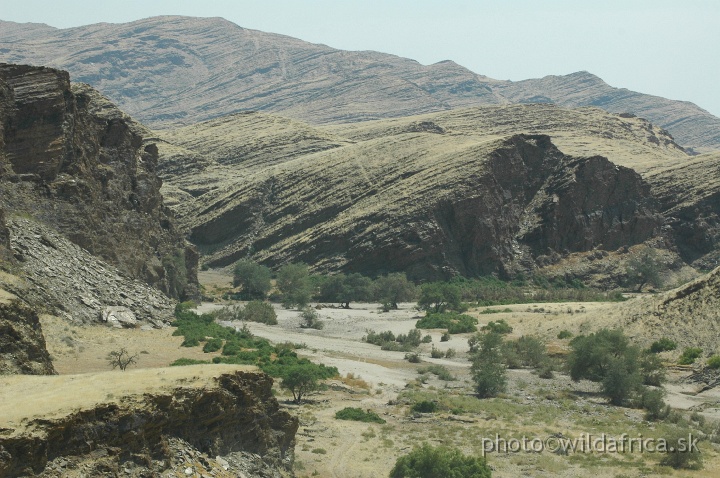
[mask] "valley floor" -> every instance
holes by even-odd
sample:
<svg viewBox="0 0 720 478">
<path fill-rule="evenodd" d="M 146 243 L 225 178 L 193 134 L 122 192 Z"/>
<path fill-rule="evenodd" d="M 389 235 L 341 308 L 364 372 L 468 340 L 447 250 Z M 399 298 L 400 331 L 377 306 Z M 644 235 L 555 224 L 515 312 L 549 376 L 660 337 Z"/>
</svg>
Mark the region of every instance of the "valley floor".
<svg viewBox="0 0 720 478">
<path fill-rule="evenodd" d="M 301 420 L 296 449 L 296 472 L 299 477 L 314 476 L 352 478 L 386 476 L 397 458 L 422 442 L 457 446 L 467 453 L 482 454 L 483 438 L 580 438 L 587 434 L 618 437 L 622 434 L 659 438 L 670 432 L 672 425 L 645 422 L 642 410 L 608 406 L 593 382 L 573 382 L 561 372 L 547 381 L 526 370 L 510 370 L 508 393 L 495 399 L 479 400 L 473 396 L 467 354 L 467 334 L 455 335 L 447 342 L 440 342 L 441 330 L 428 331 L 434 342 L 421 345 L 422 364 L 410 364 L 401 352 L 384 351 L 361 340 L 368 330 L 408 333 L 420 314 L 412 304 L 402 304 L 398 311 L 380 313 L 377 304 L 352 304 L 349 310 L 326 305 L 317 311 L 325 326 L 322 330 L 301 329 L 299 312 L 276 306 L 279 325 L 247 324 L 253 333 L 277 343 L 289 342 L 306 344 L 300 355 L 339 368 L 341 379 L 329 381 L 327 390 L 311 396 L 305 404 L 295 406 L 286 392 L 277 388 L 278 400 Z M 132 330 L 73 326 L 52 317 L 43 317 L 43 325 L 56 368 L 62 374 L 94 373 L 110 369 L 105 358 L 107 351 L 124 346 L 139 354 L 140 361 L 132 373 L 113 372 L 115 377 L 129 378 L 144 368 L 150 374 L 164 374 L 168 364 L 181 357 L 207 360 L 217 354 L 204 354 L 199 347 L 180 347 L 181 337 L 172 336 L 172 330 Z M 716 476 L 720 466 L 720 456 L 714 444 L 707 440 L 701 443 L 705 466 L 701 471 L 677 471 L 658 465 L 660 454 L 571 453 L 567 456 L 548 452 L 488 453 L 488 460 L 496 477 L 535 476 L 659 476 Z M 509 305 L 510 312 L 481 315 L 481 309 L 471 311 L 483 324 L 502 317 L 514 327 L 513 337 L 531 333 L 547 337 L 551 353 L 567 352 L 567 341 L 552 339 L 558 331 L 594 317 L 604 317 L 615 304 L 594 303 Z M 674 371 L 667 401 L 687 415 L 698 409 L 704 423 L 689 422 L 688 429 L 703 437 L 713 432 L 720 417 L 720 392 L 713 389 L 691 396 L 692 387 L 679 380 L 687 371 Z M 334 414 L 347 406 L 373 410 L 388 422 L 384 425 L 336 420 Z M 429 400 L 456 408 L 455 413 L 416 414 L 409 411 L 409 405 L 419 400 Z M 443 382 L 433 375 L 420 376 L 417 370 L 429 364 L 444 365 L 458 380 Z M 429 354 L 432 345 L 441 350 L 456 349 L 455 358 L 431 359 Z M 205 303 L 198 308 L 202 312 L 220 308 L 221 304 Z M 105 399 L 120 395 L 109 391 Z"/>
</svg>

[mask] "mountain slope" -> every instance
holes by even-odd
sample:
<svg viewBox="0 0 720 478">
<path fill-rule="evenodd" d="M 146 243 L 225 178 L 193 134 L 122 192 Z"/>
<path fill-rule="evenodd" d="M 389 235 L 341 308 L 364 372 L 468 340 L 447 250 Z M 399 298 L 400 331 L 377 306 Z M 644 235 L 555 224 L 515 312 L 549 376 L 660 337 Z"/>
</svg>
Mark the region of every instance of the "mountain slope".
<svg viewBox="0 0 720 478">
<path fill-rule="evenodd" d="M 46 26 L 31 25 L 25 28 L 9 22 L 3 22 L 0 37 L 0 60 L 61 67 L 71 72 L 76 80 L 92 84 L 134 116 L 156 128 L 190 124 L 240 111 L 255 110 L 274 112 L 313 123 L 341 123 L 411 115 L 475 105 L 538 102 L 552 102 L 566 106 L 597 106 L 612 112 L 629 112 L 646 118 L 671 132 L 681 145 L 703 151 L 720 149 L 720 119 L 692 104 L 610 87 L 596 77 L 585 72 L 516 82 L 494 80 L 474 73 L 450 61 L 424 66 L 412 60 L 372 51 L 354 52 L 338 50 L 284 36 L 245 29 L 220 18 L 155 17 L 124 24 L 99 24 L 63 30 L 53 30 Z"/>
<path fill-rule="evenodd" d="M 642 242 L 656 235 L 661 221 L 646 183 L 635 172 L 589 153 L 594 150 L 608 151 L 629 164 L 654 163 L 672 165 L 690 158 L 669 137 L 642 120 L 610 115 L 598 109 L 569 110 L 546 104 L 463 109 L 450 112 L 340 126 L 315 127 L 261 113 L 236 115 L 162 133 L 162 140 L 178 143 L 200 167 L 179 174 L 176 165 L 182 163 L 181 147 L 171 146 L 173 173 L 167 174 L 163 193 L 176 198 L 174 209 L 211 266 L 227 265 L 247 255 L 273 266 L 290 261 L 304 260 L 320 269 L 358 271 L 370 274 L 401 270 L 418 279 L 495 273 L 506 275 L 531 268 L 539 256 L 561 251 L 586 251 L 597 247 L 613 250 L 623 245 Z M 551 133 L 586 158 L 570 157 L 560 153 L 544 134 Z"/>
</svg>

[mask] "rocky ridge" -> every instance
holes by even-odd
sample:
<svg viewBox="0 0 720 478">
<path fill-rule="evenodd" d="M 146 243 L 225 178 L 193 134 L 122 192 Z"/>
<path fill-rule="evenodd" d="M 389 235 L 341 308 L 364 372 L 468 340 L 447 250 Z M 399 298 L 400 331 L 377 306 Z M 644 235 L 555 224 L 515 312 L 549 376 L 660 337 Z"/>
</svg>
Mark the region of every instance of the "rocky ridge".
<svg viewBox="0 0 720 478">
<path fill-rule="evenodd" d="M 516 103 L 555 103 L 565 107 L 594 106 L 616 113 L 629 113 L 647 118 L 658 126 L 668 129 L 681 145 L 705 152 L 720 148 L 720 119 L 689 102 L 675 101 L 610 86 L 587 71 L 515 82 L 495 80 L 475 73 L 451 61 L 424 66 L 413 60 L 371 51 L 349 52 L 309 43 L 289 37 L 242 28 L 224 19 L 166 16 L 145 19 L 123 24 L 99 24 L 60 30 L 43 25 L 22 25 L 4 21 L 0 41 L 0 61 L 52 66 L 67 69 L 76 79 L 93 85 L 138 119 L 156 128 L 187 125 L 241 111 L 256 110 L 276 113 L 313 123 L 344 123 L 405 116 L 470 106 Z"/>
<path fill-rule="evenodd" d="M 1 423 L 3 432 L 0 436 L 0 477 L 26 476 L 56 477 L 93 476 L 145 476 L 162 473 L 179 473 L 183 476 L 255 476 L 263 478 L 290 477 L 298 420 L 280 409 L 271 392 L 272 379 L 263 373 L 240 371 L 224 374 L 203 384 L 193 385 L 198 380 L 200 369 L 192 380 L 179 379 L 189 383 L 164 390 L 153 390 L 140 395 L 129 395 L 120 400 L 106 401 L 73 409 L 68 412 L 35 409 L 35 414 L 44 417 L 20 423 Z M 88 380 L 94 380 L 102 388 L 102 375 L 89 378 L 76 377 L 74 387 L 81 387 Z M 129 379 L 141 380 L 142 371 L 134 371 L 121 374 Z M 26 400 L 35 400 L 31 391 Z"/>
<path fill-rule="evenodd" d="M 71 85 L 66 72 L 46 68 L 1 64 L 0 69 L 0 123 L 2 142 L 0 152 L 0 205 L 7 216 L 29 216 L 54 228 L 79 246 L 111 263 L 132 277 L 140 279 L 174 297 L 195 295 L 197 255 L 174 224 L 171 212 L 164 206 L 160 192 L 161 182 L 156 173 L 157 149 L 149 132 L 126 115 L 87 85 Z"/>
</svg>

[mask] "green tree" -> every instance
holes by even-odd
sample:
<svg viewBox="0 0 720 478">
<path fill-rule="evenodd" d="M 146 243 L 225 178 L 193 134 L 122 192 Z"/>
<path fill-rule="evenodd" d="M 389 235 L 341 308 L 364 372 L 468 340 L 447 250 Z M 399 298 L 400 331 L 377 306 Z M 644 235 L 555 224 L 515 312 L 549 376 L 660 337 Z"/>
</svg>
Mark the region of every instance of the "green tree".
<svg viewBox="0 0 720 478">
<path fill-rule="evenodd" d="M 308 266 L 301 263 L 288 264 L 280 268 L 277 275 L 276 283 L 278 288 L 282 295 L 282 302 L 284 306 L 289 308 L 293 307 L 302 308 L 308 304 L 310 300 L 312 292 L 312 286 Z"/>
<path fill-rule="evenodd" d="M 628 340 L 620 329 L 602 329 L 595 333 L 577 336 L 569 342 L 572 350 L 568 358 L 571 379 L 575 381 L 586 379 L 593 381 L 602 381 L 606 374 L 612 359 L 623 355 L 628 346 Z"/>
<path fill-rule="evenodd" d="M 429 312 L 440 313 L 450 310 L 458 311 L 462 309 L 461 298 L 461 291 L 460 287 L 452 283 L 440 282 L 434 282 L 421 285 L 420 298 L 419 296 L 418 305 L 421 309 Z"/>
<path fill-rule="evenodd" d="M 294 402 L 298 404 L 302 402 L 303 397 L 319 389 L 320 385 L 321 376 L 316 365 L 312 364 L 301 364 L 288 367 L 282 374 L 281 388 L 290 390 L 293 396 Z"/>
<path fill-rule="evenodd" d="M 375 294 L 376 299 L 380 301 L 386 309 L 397 309 L 400 302 L 405 302 L 414 300 L 417 296 L 417 288 L 412 282 L 408 281 L 404 273 L 391 273 L 376 280 L 374 284 Z"/>
<path fill-rule="evenodd" d="M 632 255 L 628 261 L 626 266 L 627 282 L 629 286 L 637 286 L 636 291 L 639 293 L 646 284 L 651 284 L 657 287 L 662 287 L 662 281 L 660 275 L 660 271 L 663 265 L 655 250 L 649 247 L 645 247 L 642 251 Z"/>
<path fill-rule="evenodd" d="M 389 478 L 491 478 L 491 471 L 483 457 L 471 457 L 463 455 L 458 449 L 440 446 L 435 448 L 426 443 L 408 454 L 399 458 L 390 473 Z"/>
<path fill-rule="evenodd" d="M 271 272 L 269 268 L 247 259 L 244 259 L 237 262 L 234 268 L 233 275 L 233 286 L 236 287 L 242 286 L 240 297 L 244 300 L 265 299 L 271 288 Z"/>
<path fill-rule="evenodd" d="M 328 277 L 321 286 L 320 291 L 320 300 L 340 303 L 344 308 L 349 309 L 351 302 L 365 301 L 370 299 L 372 295 L 372 280 L 358 273 L 346 274 L 338 274 Z"/>
<path fill-rule="evenodd" d="M 503 340 L 502 335 L 490 332 L 479 336 L 475 346 L 475 351 L 472 355 L 471 373 L 475 384 L 476 393 L 482 398 L 486 398 L 495 396 L 505 390 L 507 382 L 506 373 L 506 368 L 503 362 L 502 352 L 503 348 Z"/>
</svg>

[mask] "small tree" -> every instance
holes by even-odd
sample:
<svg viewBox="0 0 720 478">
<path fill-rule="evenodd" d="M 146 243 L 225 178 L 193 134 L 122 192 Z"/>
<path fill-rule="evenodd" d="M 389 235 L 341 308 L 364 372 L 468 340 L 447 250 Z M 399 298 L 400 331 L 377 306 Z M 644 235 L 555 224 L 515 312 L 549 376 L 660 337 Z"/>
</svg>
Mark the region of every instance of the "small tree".
<svg viewBox="0 0 720 478">
<path fill-rule="evenodd" d="M 376 280 L 374 286 L 375 292 L 375 296 L 383 305 L 387 309 L 398 309 L 398 303 L 410 301 L 415 299 L 417 295 L 417 287 L 407 279 L 404 273 L 393 273 L 386 276 L 381 277 Z"/>
<path fill-rule="evenodd" d="M 291 390 L 295 404 L 300 404 L 306 395 L 319 389 L 320 385 L 319 380 L 321 378 L 317 370 L 317 366 L 312 364 L 302 364 L 298 365 L 294 365 L 285 370 L 282 377 L 281 388 Z"/>
<path fill-rule="evenodd" d="M 476 392 L 480 398 L 486 398 L 495 396 L 505 390 L 507 382 L 506 373 L 506 368 L 503 362 L 502 354 L 503 344 L 503 339 L 501 335 L 493 332 L 478 336 L 472 359 L 471 373 L 476 387 Z"/>
<path fill-rule="evenodd" d="M 433 282 L 421 286 L 420 296 L 418 302 L 418 307 L 429 312 L 440 313 L 449 310 L 460 311 L 462 307 L 461 300 L 461 289 L 457 285 L 444 282 Z"/>
<path fill-rule="evenodd" d="M 269 268 L 247 259 L 236 262 L 234 270 L 233 285 L 235 287 L 242 286 L 241 295 L 243 300 L 265 299 L 271 288 L 271 272 Z"/>
<path fill-rule="evenodd" d="M 627 280 L 628 286 L 637 286 L 636 291 L 639 293 L 646 284 L 651 284 L 657 287 L 662 287 L 662 281 L 659 274 L 662 267 L 662 262 L 658 257 L 656 251 L 650 247 L 646 247 L 641 252 L 633 254 L 626 265 Z"/>
<path fill-rule="evenodd" d="M 369 278 L 357 273 L 353 273 L 348 275 L 342 274 L 338 274 L 328 277 L 321 286 L 320 291 L 320 296 L 321 300 L 340 303 L 344 308 L 349 309 L 351 302 L 364 301 L 369 300 L 372 295 L 372 282 Z"/>
<path fill-rule="evenodd" d="M 491 470 L 482 457 L 471 457 L 463 455 L 458 449 L 440 446 L 434 447 L 424 443 L 420 448 L 416 448 L 408 454 L 399 458 L 390 473 L 390 478 L 437 478 L 441 477 L 454 478 L 491 478 Z"/>
<path fill-rule="evenodd" d="M 125 371 L 128 366 L 136 364 L 138 362 L 139 358 L 138 354 L 131 355 L 126 348 L 122 347 L 121 349 L 114 351 L 109 352 L 107 358 L 108 362 L 112 367 L 112 369 L 120 368 L 121 371 Z"/>
<path fill-rule="evenodd" d="M 309 303 L 312 292 L 312 286 L 308 266 L 304 264 L 289 264 L 284 266 L 278 271 L 276 284 L 282 295 L 282 302 L 284 306 L 289 308 L 294 307 L 302 308 Z"/>
<path fill-rule="evenodd" d="M 301 328 L 311 328 L 319 330 L 324 328 L 324 323 L 320 320 L 316 311 L 309 307 L 303 309 L 301 316 L 303 320 L 301 323 Z"/>
</svg>

